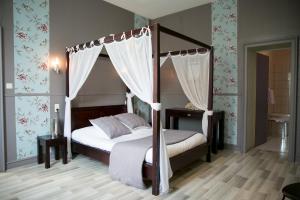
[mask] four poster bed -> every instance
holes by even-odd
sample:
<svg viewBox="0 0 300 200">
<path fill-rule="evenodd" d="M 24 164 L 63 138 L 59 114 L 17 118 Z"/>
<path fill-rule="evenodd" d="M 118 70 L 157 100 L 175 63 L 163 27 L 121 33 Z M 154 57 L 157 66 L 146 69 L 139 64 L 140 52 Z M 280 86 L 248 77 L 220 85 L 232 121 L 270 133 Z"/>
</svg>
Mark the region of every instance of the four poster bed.
<svg viewBox="0 0 300 200">
<path fill-rule="evenodd" d="M 148 127 L 141 130 L 136 130 L 126 136 L 119 137 L 131 137 L 131 135 L 142 135 L 142 131 L 151 132 L 151 146 L 150 157 L 148 147 L 146 157 L 142 164 L 142 178 L 152 181 L 152 194 L 155 195 L 168 191 L 168 180 L 173 172 L 182 168 L 206 155 L 207 162 L 210 162 L 212 123 L 212 115 L 213 61 L 213 47 L 159 25 L 155 24 L 147 28 L 143 28 L 117 34 L 72 47 L 67 49 L 66 54 L 67 59 L 66 102 L 65 127 L 64 134 L 68 137 L 71 144 L 70 151 L 74 154 L 82 154 L 100 161 L 108 165 L 112 162 L 111 155 L 113 153 L 110 148 L 102 148 L 97 146 L 101 141 L 94 138 L 90 139 L 95 145 L 89 144 L 80 140 L 77 133 L 82 130 L 86 130 L 80 135 L 84 135 L 91 130 L 91 119 L 101 118 L 108 118 L 108 116 L 117 116 L 123 113 L 132 113 L 132 108 L 131 101 L 132 95 L 127 95 L 127 105 L 115 105 L 77 108 L 71 108 L 71 100 L 75 98 L 80 88 L 86 79 L 98 56 L 103 56 L 99 53 L 104 45 L 113 64 L 121 78 L 132 93 L 151 105 L 152 109 L 152 129 Z M 168 130 L 162 130 L 160 120 L 160 67 L 168 57 L 171 57 L 181 84 L 187 97 L 199 108 L 205 110 L 205 115 L 203 118 L 203 130 L 204 134 L 192 134 L 188 138 L 184 138 L 173 140 L 178 142 L 169 142 L 174 134 L 182 135 L 188 133 L 186 132 L 180 134 L 176 132 L 167 133 Z M 202 48 L 164 53 L 160 53 L 160 33 L 162 32 L 197 45 Z M 141 75 L 141 80 L 133 80 L 131 72 L 134 74 L 136 70 L 141 70 L 146 73 Z M 201 79 L 207 81 L 204 85 L 189 87 L 189 81 L 195 82 Z M 201 66 L 204 70 L 195 69 L 195 64 L 193 64 L 198 58 L 189 57 L 194 54 L 199 57 Z M 173 149 L 181 143 L 186 143 L 188 147 L 180 150 L 174 150 L 170 157 L 171 146 Z M 91 69 L 79 72 L 74 66 L 81 66 L 83 65 L 87 66 Z M 125 60 L 131 51 L 137 55 L 130 60 Z M 125 153 L 123 156 L 126 160 L 135 155 Z M 190 64 L 182 71 L 180 71 L 183 64 Z M 193 95 L 199 91 L 205 94 Z M 145 96 L 144 90 L 149 91 Z M 119 139 L 117 137 L 111 140 L 114 141 Z M 91 60 L 84 60 L 85 56 Z M 147 64 L 149 68 L 142 68 Z M 118 144 L 124 143 L 122 139 Z M 133 47 L 129 52 L 128 47 Z M 137 63 L 132 62 L 135 58 Z M 129 45 L 125 46 L 128 40 Z M 189 56 L 182 56 L 183 53 Z M 124 47 L 120 41 L 124 42 Z M 127 164 L 123 165 L 126 169 Z M 196 81 L 194 79 L 197 73 Z M 74 88 L 75 81 L 77 85 Z M 146 81 L 145 85 L 141 84 Z M 206 55 L 204 59 L 202 55 Z"/>
</svg>

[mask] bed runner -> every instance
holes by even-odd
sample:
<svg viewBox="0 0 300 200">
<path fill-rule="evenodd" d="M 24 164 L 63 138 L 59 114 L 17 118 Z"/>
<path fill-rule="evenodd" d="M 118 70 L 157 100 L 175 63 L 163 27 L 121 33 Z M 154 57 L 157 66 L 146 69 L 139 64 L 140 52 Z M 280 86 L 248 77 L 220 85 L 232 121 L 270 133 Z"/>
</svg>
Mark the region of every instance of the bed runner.
<svg viewBox="0 0 300 200">
<path fill-rule="evenodd" d="M 113 180 L 117 180 L 125 184 L 133 186 L 142 189 L 147 188 L 143 181 L 142 170 L 145 157 L 147 152 L 152 146 L 152 136 L 143 138 L 124 142 L 116 143 L 111 150 L 110 157 L 109 172 Z M 172 130 L 164 130 L 165 141 L 167 145 L 178 143 L 187 139 L 196 134 L 197 133 L 192 131 Z"/>
</svg>

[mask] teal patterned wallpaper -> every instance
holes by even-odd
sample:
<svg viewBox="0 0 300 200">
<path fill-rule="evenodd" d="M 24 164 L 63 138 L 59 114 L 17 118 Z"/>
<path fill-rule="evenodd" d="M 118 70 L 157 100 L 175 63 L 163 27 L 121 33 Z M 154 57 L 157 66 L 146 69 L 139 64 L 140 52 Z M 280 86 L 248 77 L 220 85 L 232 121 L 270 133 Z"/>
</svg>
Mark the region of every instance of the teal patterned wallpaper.
<svg viewBox="0 0 300 200">
<path fill-rule="evenodd" d="M 34 156 L 36 155 L 36 137 L 39 135 L 43 135 L 50 134 L 49 105 L 50 98 L 46 96 L 17 96 L 15 99 L 16 124 L 16 131 L 17 153 L 17 159 L 21 159 Z"/>
<path fill-rule="evenodd" d="M 226 111 L 225 118 L 225 142 L 231 144 L 237 145 L 237 103 L 238 99 L 237 94 L 237 0 L 214 0 L 212 4 L 212 43 L 215 49 L 214 70 L 214 109 Z"/>
<path fill-rule="evenodd" d="M 237 100 L 238 100 L 237 96 L 229 95 L 227 96 L 223 95 L 216 95 L 214 96 L 214 100 L 213 107 L 214 105 L 214 110 L 221 110 L 225 111 L 225 126 L 224 124 L 225 142 L 227 144 L 237 144 Z"/>
<path fill-rule="evenodd" d="M 48 0 L 14 0 L 14 12 L 13 16 L 14 20 L 14 51 L 15 73 L 15 93 L 49 93 L 49 77 L 48 64 L 49 42 L 49 7 Z"/>
<path fill-rule="evenodd" d="M 50 113 L 49 109 L 50 105 L 49 86 L 49 72 L 48 67 L 49 45 L 49 0 L 13 0 L 14 51 L 15 95 L 16 138 L 17 154 L 17 159 L 22 159 L 34 156 L 36 155 L 36 135 L 42 135 L 49 134 L 50 130 Z M 38 96 L 32 96 L 33 93 Z"/>
<path fill-rule="evenodd" d="M 140 28 L 146 26 L 150 25 L 149 24 L 149 19 L 146 18 L 136 14 L 134 16 L 134 28 Z"/>
</svg>

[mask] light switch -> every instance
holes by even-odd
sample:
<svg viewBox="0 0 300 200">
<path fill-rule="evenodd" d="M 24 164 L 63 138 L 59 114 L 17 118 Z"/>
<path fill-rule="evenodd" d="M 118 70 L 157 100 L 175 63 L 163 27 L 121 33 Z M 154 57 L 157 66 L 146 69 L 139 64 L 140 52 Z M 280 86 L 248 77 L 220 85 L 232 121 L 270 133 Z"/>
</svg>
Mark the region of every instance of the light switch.
<svg viewBox="0 0 300 200">
<path fill-rule="evenodd" d="M 13 89 L 13 83 L 6 83 L 6 89 Z"/>
<path fill-rule="evenodd" d="M 60 109 L 60 105 L 58 104 L 54 104 L 54 112 L 56 112 Z"/>
</svg>

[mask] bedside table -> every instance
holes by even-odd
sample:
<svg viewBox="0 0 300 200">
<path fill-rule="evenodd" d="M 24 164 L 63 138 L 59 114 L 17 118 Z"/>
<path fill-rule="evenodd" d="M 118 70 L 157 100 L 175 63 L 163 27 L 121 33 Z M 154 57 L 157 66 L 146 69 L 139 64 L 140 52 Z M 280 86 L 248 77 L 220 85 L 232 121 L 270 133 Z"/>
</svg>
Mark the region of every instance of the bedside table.
<svg viewBox="0 0 300 200">
<path fill-rule="evenodd" d="M 37 160 L 38 164 L 40 164 L 44 162 L 45 160 L 45 168 L 50 168 L 50 149 L 51 147 L 55 147 L 55 159 L 58 160 L 60 159 L 60 153 L 62 156 L 62 162 L 63 164 L 67 164 L 67 138 L 63 136 L 58 136 L 47 135 L 43 136 L 38 136 L 37 139 L 37 153 L 38 151 Z"/>
<path fill-rule="evenodd" d="M 171 122 L 170 120 L 172 116 L 173 124 L 173 129 L 178 129 L 179 119 L 180 118 L 192 118 L 202 120 L 202 118 L 204 111 L 200 110 L 191 110 L 183 108 L 166 108 L 165 113 L 165 126 L 166 130 L 171 128 L 170 126 Z M 212 153 L 217 154 L 219 148 L 220 150 L 224 149 L 224 124 L 225 112 L 223 111 L 215 111 L 217 110 L 213 111 L 213 121 L 212 146 Z"/>
</svg>

